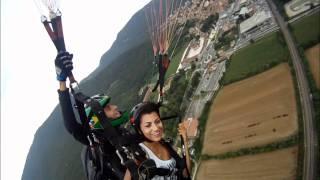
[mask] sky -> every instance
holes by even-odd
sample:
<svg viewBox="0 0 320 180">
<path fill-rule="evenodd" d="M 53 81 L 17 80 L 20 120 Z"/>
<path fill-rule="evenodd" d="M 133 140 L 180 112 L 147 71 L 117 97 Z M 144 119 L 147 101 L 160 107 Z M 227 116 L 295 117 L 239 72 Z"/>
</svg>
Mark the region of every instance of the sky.
<svg viewBox="0 0 320 180">
<path fill-rule="evenodd" d="M 21 179 L 25 161 L 36 131 L 48 117 L 58 103 L 58 95 L 57 93 L 58 85 L 55 72 L 54 61 L 56 54 L 56 50 L 40 20 L 40 14 L 33 0 L 1 0 L 1 179 L 14 180 Z M 73 73 L 78 82 L 84 78 L 98 66 L 101 56 L 109 49 L 116 38 L 117 34 L 134 14 L 151 0 L 121 0 L 117 1 L 101 0 L 60 0 L 60 3 L 66 47 L 68 51 L 74 54 L 74 68 Z"/>
</svg>

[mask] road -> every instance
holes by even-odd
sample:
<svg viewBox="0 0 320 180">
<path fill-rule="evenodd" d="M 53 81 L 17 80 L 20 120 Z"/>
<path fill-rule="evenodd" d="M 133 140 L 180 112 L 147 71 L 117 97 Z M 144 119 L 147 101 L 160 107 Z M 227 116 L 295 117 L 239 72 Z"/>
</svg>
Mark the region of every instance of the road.
<svg viewBox="0 0 320 180">
<path fill-rule="evenodd" d="M 225 69 L 225 61 L 216 64 L 216 69 L 210 73 L 203 75 L 196 90 L 195 91 L 192 98 L 187 110 L 186 109 L 185 118 L 191 117 L 198 118 L 199 118 L 205 105 L 205 103 L 209 101 L 212 97 L 219 87 L 219 81 L 221 78 Z"/>
<path fill-rule="evenodd" d="M 287 27 L 285 22 L 282 17 L 276 9 L 276 7 L 272 1 L 273 0 L 267 0 L 274 16 L 275 16 L 277 22 L 284 36 L 290 52 L 296 74 L 296 76 L 302 108 L 303 119 L 304 129 L 304 156 L 303 179 L 307 180 L 311 180 L 316 179 L 317 160 L 317 141 L 316 132 L 314 128 L 314 121 L 313 123 L 314 116 L 314 112 L 312 104 L 312 100 L 310 97 L 310 92 L 309 88 L 304 69 L 303 68 L 302 62 L 292 37 Z"/>
</svg>

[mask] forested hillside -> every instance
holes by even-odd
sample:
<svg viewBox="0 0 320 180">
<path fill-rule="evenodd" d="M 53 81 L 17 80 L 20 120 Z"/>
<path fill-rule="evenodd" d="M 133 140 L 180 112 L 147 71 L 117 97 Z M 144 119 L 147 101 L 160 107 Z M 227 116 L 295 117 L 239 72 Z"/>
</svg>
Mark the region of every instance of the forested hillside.
<svg viewBox="0 0 320 180">
<path fill-rule="evenodd" d="M 102 56 L 100 66 L 88 77 L 79 84 L 84 93 L 91 95 L 98 93 L 106 93 L 112 97 L 111 102 L 119 105 L 120 109 L 128 109 L 142 98 L 138 96 L 138 90 L 151 76 L 152 55 L 151 44 L 147 38 L 148 36 L 145 31 L 145 22 L 142 10 L 135 14 L 123 29 L 119 33 L 116 40 L 110 49 Z M 82 147 L 79 143 L 74 140 L 72 136 L 68 134 L 64 127 L 59 106 L 57 106 L 49 117 L 37 131 L 35 135 L 34 140 L 29 152 L 24 169 L 22 179 L 27 180 L 40 180 L 75 179 L 79 180 L 84 179 L 84 175 L 80 158 L 80 154 Z"/>
</svg>

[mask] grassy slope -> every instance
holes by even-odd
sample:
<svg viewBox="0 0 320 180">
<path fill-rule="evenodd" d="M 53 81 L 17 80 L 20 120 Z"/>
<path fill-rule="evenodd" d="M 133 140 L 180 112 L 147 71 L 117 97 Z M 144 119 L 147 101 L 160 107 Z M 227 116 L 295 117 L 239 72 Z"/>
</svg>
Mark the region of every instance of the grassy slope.
<svg viewBox="0 0 320 180">
<path fill-rule="evenodd" d="M 179 65 L 183 54 L 188 44 L 186 43 L 184 43 L 180 46 L 182 47 L 176 48 L 176 52 L 172 58 L 171 63 L 170 61 L 170 65 L 167 71 L 165 79 L 166 77 L 166 80 L 169 76 L 175 73 Z"/>
</svg>

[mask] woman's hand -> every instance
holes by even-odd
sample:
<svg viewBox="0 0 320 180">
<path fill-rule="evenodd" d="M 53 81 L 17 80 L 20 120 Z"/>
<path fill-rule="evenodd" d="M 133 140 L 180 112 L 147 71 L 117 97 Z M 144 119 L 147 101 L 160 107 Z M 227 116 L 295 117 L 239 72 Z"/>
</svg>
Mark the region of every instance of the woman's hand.
<svg viewBox="0 0 320 180">
<path fill-rule="evenodd" d="M 178 128 L 179 135 L 181 135 L 185 143 L 186 141 L 187 143 L 187 130 L 186 126 L 184 122 L 180 122 L 182 123 L 179 123 Z"/>
<path fill-rule="evenodd" d="M 178 127 L 178 131 L 181 136 L 182 136 L 184 143 L 182 144 L 184 144 L 186 161 L 187 169 L 188 171 L 185 172 L 185 176 L 186 175 L 190 174 L 186 172 L 191 172 L 191 162 L 189 152 L 188 142 L 187 135 L 187 121 L 183 121 L 182 123 L 179 123 Z"/>
</svg>

